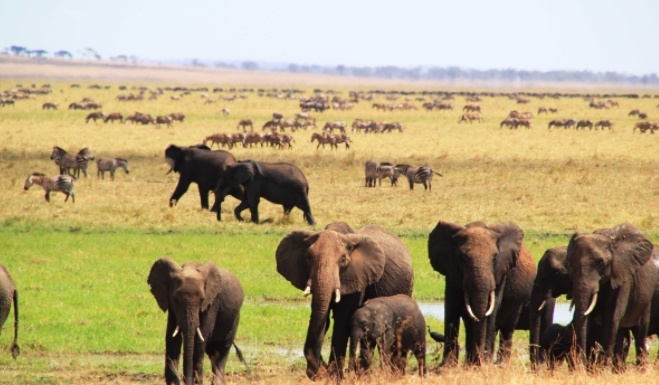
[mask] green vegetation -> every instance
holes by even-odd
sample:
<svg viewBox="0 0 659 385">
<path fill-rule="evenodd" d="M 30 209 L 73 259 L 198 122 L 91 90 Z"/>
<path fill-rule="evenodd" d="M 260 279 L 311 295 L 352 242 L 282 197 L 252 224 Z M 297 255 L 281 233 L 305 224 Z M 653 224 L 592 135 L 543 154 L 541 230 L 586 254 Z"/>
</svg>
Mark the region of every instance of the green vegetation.
<svg viewBox="0 0 659 385">
<path fill-rule="evenodd" d="M 281 207 L 262 201 L 260 209 L 264 224 L 239 223 L 233 218 L 234 198 L 224 202 L 223 222 L 217 223 L 212 213 L 200 211 L 197 189 L 193 185 L 175 208 L 166 207 L 179 176 L 167 173 L 162 151 L 171 143 L 190 145 L 215 132 L 235 132 L 238 119 L 252 118 L 258 131 L 274 111 L 291 118 L 298 110 L 297 101 L 268 98 L 246 93 L 247 99 L 206 105 L 196 92 L 176 102 L 168 91 L 156 101 L 116 102 L 118 82 L 108 90 L 89 90 L 87 82 L 72 90 L 66 82 L 51 82 L 54 93 L 0 109 L 0 188 L 4 193 L 0 214 L 0 261 L 7 267 L 19 287 L 21 316 L 20 339 L 23 353 L 15 363 L 8 354 L 0 354 L 0 383 L 11 377 L 13 383 L 79 383 L 108 380 L 161 382 L 165 314 L 160 311 L 145 282 L 153 261 L 166 255 L 178 262 L 211 260 L 239 277 L 247 295 L 237 340 L 262 377 L 271 372 L 287 375 L 286 382 L 304 377 L 300 354 L 309 317 L 308 301 L 275 271 L 274 252 L 281 238 L 292 229 L 307 228 L 298 209 L 283 217 Z M 293 162 L 301 168 L 309 178 L 312 209 L 321 229 L 327 222 L 344 220 L 356 228 L 375 223 L 402 237 L 414 259 L 416 300 L 439 300 L 443 294 L 443 280 L 427 263 L 427 236 L 439 219 L 455 223 L 513 221 L 526 231 L 525 241 L 537 260 L 548 247 L 566 244 L 575 230 L 590 231 L 629 220 L 658 242 L 659 166 L 657 135 L 631 133 L 635 119 L 626 115 L 633 107 L 653 113 L 656 101 L 620 99 L 620 109 L 591 110 L 581 98 L 535 99 L 525 108 L 504 97 L 486 97 L 481 103 L 485 120 L 482 124 L 456 124 L 464 99 L 457 96 L 453 112 L 404 111 L 384 112 L 372 110 L 370 102 L 361 102 L 352 110 L 315 113 L 320 127 L 328 120 L 346 120 L 349 126 L 355 118 L 400 121 L 406 127 L 403 133 L 367 135 L 352 132 L 353 149 L 323 150 L 308 142 L 312 130 L 293 133 L 296 141 L 292 150 L 232 148 L 238 159 Z M 88 146 L 97 158 L 115 156 L 129 159 L 130 175 L 118 169 L 115 181 L 96 179 L 96 164 L 89 164 L 90 177 L 75 180 L 76 204 L 63 203 L 63 195 L 54 192 L 48 205 L 38 185 L 23 193 L 23 180 L 34 170 L 54 175 L 58 170 L 49 157 L 53 144 L 74 152 Z M 364 189 L 364 163 L 369 159 L 431 166 L 445 177 L 434 177 L 432 193 L 418 185 L 411 191 L 403 179 L 395 189 L 385 180 L 382 187 Z M 67 104 L 90 96 L 103 103 L 105 112 L 166 114 L 180 111 L 187 115 L 185 123 L 175 123 L 173 128 L 124 124 L 83 123 L 88 111 L 68 111 Z M 616 125 L 612 132 L 546 129 L 548 120 L 561 117 L 611 119 Z M 559 108 L 559 115 L 534 117 L 532 130 L 499 129 L 499 122 L 512 109 L 535 112 L 540 105 Z M 525 334 L 519 332 L 517 348 L 520 363 L 525 364 Z M 4 351 L 10 344 L 11 319 L 0 338 L 0 350 Z M 59 101 L 59 111 L 41 111 L 42 102 Z M 245 371 L 236 360 L 230 360 L 229 370 Z M 0 90 L 12 88 L 17 81 L 1 81 Z M 219 111 L 228 106 L 233 113 L 226 118 Z M 432 328 L 441 330 L 441 322 L 430 319 Z M 292 376 L 281 369 L 292 367 Z"/>
</svg>

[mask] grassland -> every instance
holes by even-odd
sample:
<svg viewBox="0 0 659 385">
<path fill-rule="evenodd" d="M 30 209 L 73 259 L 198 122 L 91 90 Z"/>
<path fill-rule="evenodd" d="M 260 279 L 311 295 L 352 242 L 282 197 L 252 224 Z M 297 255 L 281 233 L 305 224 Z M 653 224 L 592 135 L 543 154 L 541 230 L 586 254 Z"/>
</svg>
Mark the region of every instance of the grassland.
<svg viewBox="0 0 659 385">
<path fill-rule="evenodd" d="M 263 201 L 260 210 L 264 225 L 236 222 L 231 213 L 237 201 L 228 198 L 224 205 L 223 222 L 216 222 L 213 214 L 200 210 L 198 194 L 193 186 L 173 210 L 166 205 L 179 177 L 167 173 L 162 151 L 170 144 L 192 145 L 213 132 L 235 132 L 238 119 L 252 118 L 259 128 L 276 111 L 289 117 L 299 111 L 296 101 L 262 97 L 246 92 L 247 99 L 206 104 L 197 92 L 173 102 L 168 91 L 156 101 L 120 102 L 114 98 L 132 86 L 243 87 L 241 83 L 204 83 L 197 76 L 186 83 L 116 80 L 75 80 L 82 88 L 70 88 L 71 80 L 0 80 L 0 90 L 49 82 L 55 92 L 0 109 L 0 189 L 3 193 L 0 221 L 0 260 L 14 276 L 20 291 L 22 356 L 15 362 L 6 353 L 0 354 L 0 383 L 161 383 L 165 315 L 159 311 L 145 283 L 149 268 L 155 259 L 168 255 L 179 262 L 210 259 L 238 275 L 248 298 L 243 310 L 238 340 L 252 366 L 249 371 L 230 359 L 231 383 L 295 383 L 306 380 L 300 355 L 309 315 L 305 299 L 274 270 L 274 250 L 285 233 L 307 227 L 297 209 L 287 218 L 278 207 Z M 574 231 L 588 231 L 629 221 L 659 242 L 659 142 L 656 135 L 631 133 L 636 119 L 626 114 L 635 107 L 655 116 L 657 99 L 619 99 L 620 108 L 593 111 L 582 98 L 536 99 L 523 108 L 505 97 L 486 97 L 482 102 L 483 124 L 456 124 L 465 99 L 456 96 L 454 112 L 401 111 L 379 112 L 363 101 L 350 111 L 331 110 L 317 116 L 320 125 L 329 120 L 375 119 L 403 122 L 405 132 L 379 135 L 352 134 L 352 149 L 322 150 L 308 142 L 312 131 L 296 132 L 293 150 L 235 148 L 231 151 L 240 159 L 293 162 L 305 172 L 311 187 L 310 198 L 319 229 L 330 221 L 344 220 L 356 227 L 376 223 L 401 236 L 412 253 L 416 277 L 414 296 L 419 300 L 440 300 L 444 281 L 427 264 L 426 237 L 439 219 L 460 224 L 480 220 L 489 223 L 512 219 L 526 231 L 526 242 L 537 259 L 547 247 L 565 244 Z M 53 144 L 73 152 L 88 146 L 96 157 L 118 156 L 129 159 L 130 175 L 118 170 L 115 182 L 95 178 L 96 166 L 90 165 L 90 177 L 75 181 L 76 204 L 64 203 L 62 195 L 54 194 L 49 205 L 37 185 L 24 193 L 23 182 L 33 170 L 55 175 L 57 168 L 49 158 Z M 581 383 L 621 383 L 624 376 L 571 376 L 563 369 L 555 374 L 532 375 L 526 367 L 524 333 L 518 333 L 515 360 L 509 368 L 455 369 L 430 378 L 432 382 Z M 404 185 L 364 189 L 363 164 L 369 159 L 431 166 L 445 177 L 435 177 L 432 193 Z M 66 110 L 66 104 L 90 96 L 103 103 L 105 112 L 186 113 L 186 123 L 175 123 L 174 128 L 83 122 L 87 112 Z M 534 117 L 532 130 L 499 129 L 499 123 L 511 109 L 536 112 L 539 106 L 558 107 L 558 115 Z M 550 118 L 613 119 L 614 131 L 546 130 Z M 639 385 L 656 381 L 656 368 L 643 373 L 633 369 L 629 373 Z M 336 89 L 345 98 L 349 90 L 370 87 L 328 83 L 322 89 Z M 308 96 L 314 87 L 287 79 L 276 86 L 302 88 Z M 10 321 L 0 339 L 0 349 L 5 351 L 11 342 Z M 41 111 L 41 104 L 47 100 L 61 103 L 58 111 Z M 398 84 L 396 90 L 445 89 Z M 358 383 L 389 381 L 382 374 Z M 109 90 L 88 89 L 92 82 L 110 86 Z M 399 383 L 417 383 L 420 379 L 410 376 Z M 439 320 L 428 320 L 433 329 L 441 329 Z M 229 117 L 219 113 L 223 106 L 232 109 Z M 265 88 L 278 83 L 264 79 Z M 216 98 L 234 93 L 211 94 Z"/>
</svg>

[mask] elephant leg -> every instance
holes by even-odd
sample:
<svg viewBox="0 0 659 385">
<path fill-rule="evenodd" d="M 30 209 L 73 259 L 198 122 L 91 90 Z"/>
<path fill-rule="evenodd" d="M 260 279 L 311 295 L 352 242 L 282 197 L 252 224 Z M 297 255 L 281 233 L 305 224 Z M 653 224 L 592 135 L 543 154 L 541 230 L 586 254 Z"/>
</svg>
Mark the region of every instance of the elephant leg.
<svg viewBox="0 0 659 385">
<path fill-rule="evenodd" d="M 227 345 L 226 341 L 219 341 L 217 342 L 213 342 L 212 345 L 207 346 L 206 350 L 211 362 L 212 371 L 214 376 L 213 385 L 225 385 L 224 373 L 231 346 L 230 342 Z"/>
<path fill-rule="evenodd" d="M 442 365 L 451 366 L 457 365 L 459 349 L 458 341 L 459 333 L 461 308 L 463 304 L 462 296 L 459 289 L 455 289 L 447 283 L 445 291 L 445 325 L 444 329 L 445 341 Z M 471 333 L 466 329 L 467 346 L 469 346 L 469 340 Z M 465 322 L 465 329 L 467 327 Z"/>
<path fill-rule="evenodd" d="M 613 368 L 616 373 L 620 373 L 624 372 L 625 368 L 625 357 L 624 353 L 625 347 L 624 348 L 625 341 L 629 339 L 629 331 L 620 329 L 618 333 L 616 339 L 613 356 Z M 637 352 L 638 350 L 638 344 L 637 346 Z"/>
<path fill-rule="evenodd" d="M 242 211 L 243 211 L 249 207 L 248 202 L 247 204 L 246 200 L 242 200 L 238 206 L 234 209 L 234 215 L 237 220 L 242 222 L 243 220 L 242 216 L 241 215 Z"/>
<path fill-rule="evenodd" d="M 209 193 L 209 190 L 200 188 L 199 186 L 199 192 L 201 204 L 202 209 L 209 209 L 209 201 L 208 197 Z"/>
<path fill-rule="evenodd" d="M 259 222 L 259 219 L 258 206 L 260 202 L 260 197 L 256 196 L 248 198 L 249 200 L 249 207 L 251 215 L 251 221 L 256 224 L 260 223 Z"/>
<path fill-rule="evenodd" d="M 175 316 L 172 312 L 168 312 L 168 320 L 165 338 L 166 347 L 165 362 L 165 368 L 164 373 L 167 385 L 180 383 L 179 370 L 179 360 L 181 352 L 182 340 L 181 332 L 174 336 L 173 335 L 177 325 Z"/>
<path fill-rule="evenodd" d="M 170 196 L 169 205 L 172 208 L 181 197 L 183 195 L 186 193 L 191 182 L 182 178 L 181 178 L 171 197 Z"/>
<path fill-rule="evenodd" d="M 350 332 L 350 319 L 355 310 L 358 308 L 362 298 L 362 293 L 359 292 L 342 296 L 340 302 L 333 307 L 333 315 L 334 321 L 332 338 L 331 343 L 331 350 L 329 360 L 329 369 L 330 373 L 333 377 L 342 378 L 343 367 L 346 354 L 348 339 Z"/>
<path fill-rule="evenodd" d="M 283 206 L 284 210 L 284 215 L 289 215 L 292 210 L 294 206 L 286 205 Z"/>
</svg>

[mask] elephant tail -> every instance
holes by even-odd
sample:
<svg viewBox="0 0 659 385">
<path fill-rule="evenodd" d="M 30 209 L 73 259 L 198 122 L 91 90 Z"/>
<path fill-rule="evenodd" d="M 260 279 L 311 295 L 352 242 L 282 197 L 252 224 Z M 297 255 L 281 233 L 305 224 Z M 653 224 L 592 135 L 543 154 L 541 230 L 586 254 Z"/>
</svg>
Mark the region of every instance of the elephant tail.
<svg viewBox="0 0 659 385">
<path fill-rule="evenodd" d="M 17 341 L 18 339 L 19 316 L 18 301 L 18 290 L 15 289 L 13 295 L 14 317 L 14 339 L 11 346 L 12 357 L 15 359 L 20 355 L 20 348 Z"/>
<path fill-rule="evenodd" d="M 238 359 L 247 367 L 248 365 L 243 356 L 242 352 L 238 346 L 234 342 L 232 343 L 235 349 Z"/>
</svg>

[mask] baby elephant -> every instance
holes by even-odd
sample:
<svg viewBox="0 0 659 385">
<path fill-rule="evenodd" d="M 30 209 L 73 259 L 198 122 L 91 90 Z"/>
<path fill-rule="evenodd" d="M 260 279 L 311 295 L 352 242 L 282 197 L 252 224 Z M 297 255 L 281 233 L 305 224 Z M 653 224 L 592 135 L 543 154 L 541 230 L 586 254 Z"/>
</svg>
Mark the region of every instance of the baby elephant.
<svg viewBox="0 0 659 385">
<path fill-rule="evenodd" d="M 574 330 L 571 323 L 565 326 L 558 324 L 553 324 L 545 329 L 541 335 L 540 344 L 541 348 L 547 352 L 547 363 L 550 370 L 553 370 L 557 364 L 560 365 L 565 360 L 567 360 L 569 367 L 573 369 L 574 363 L 573 358 L 570 354 L 573 345 L 574 335 Z"/>
<path fill-rule="evenodd" d="M 417 359 L 420 377 L 426 373 L 425 365 L 426 343 L 425 331 L 426 327 L 424 318 L 416 302 L 407 295 L 400 294 L 395 296 L 373 298 L 369 300 L 352 315 L 351 322 L 350 350 L 349 367 L 359 373 L 365 371 L 370 368 L 376 344 L 379 351 L 381 364 L 391 368 L 394 373 L 404 374 L 407 360 L 407 354 L 411 350 Z M 356 357 L 357 344 L 360 344 L 360 357 Z"/>
</svg>

